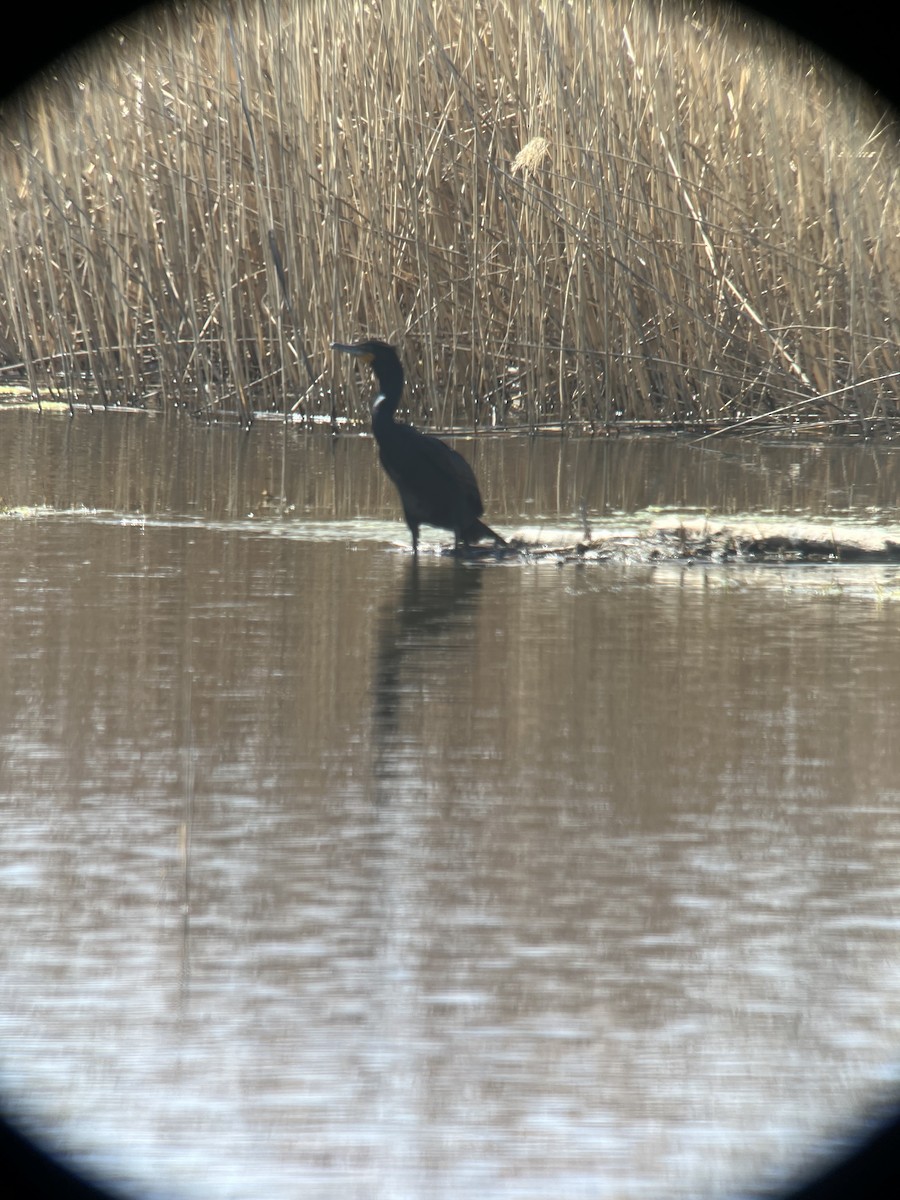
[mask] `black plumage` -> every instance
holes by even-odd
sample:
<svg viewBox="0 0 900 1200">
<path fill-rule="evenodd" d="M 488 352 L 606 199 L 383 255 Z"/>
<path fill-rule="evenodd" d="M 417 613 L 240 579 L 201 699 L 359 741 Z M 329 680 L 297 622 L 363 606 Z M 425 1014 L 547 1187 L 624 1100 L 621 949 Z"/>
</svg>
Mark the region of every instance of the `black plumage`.
<svg viewBox="0 0 900 1200">
<path fill-rule="evenodd" d="M 333 349 L 353 355 L 368 364 L 377 378 L 380 389 L 372 404 L 372 428 L 383 467 L 399 492 L 406 522 L 412 535 L 413 553 L 417 555 L 419 527 L 426 524 L 454 531 L 455 549 L 490 537 L 499 545 L 506 545 L 505 540 L 480 520 L 484 509 L 476 478 L 469 463 L 456 451 L 436 437 L 424 434 L 407 424 L 395 422 L 395 414 L 402 394 L 404 374 L 398 355 L 392 346 L 378 339 L 351 345 L 332 342 Z"/>
</svg>

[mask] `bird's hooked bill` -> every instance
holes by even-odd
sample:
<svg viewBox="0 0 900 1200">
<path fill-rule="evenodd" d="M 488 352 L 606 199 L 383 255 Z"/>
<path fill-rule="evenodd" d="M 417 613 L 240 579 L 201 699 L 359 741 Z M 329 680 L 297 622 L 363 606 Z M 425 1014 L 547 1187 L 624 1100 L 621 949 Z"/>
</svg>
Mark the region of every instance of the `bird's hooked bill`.
<svg viewBox="0 0 900 1200">
<path fill-rule="evenodd" d="M 363 344 L 355 345 L 336 342 L 331 342 L 331 349 L 347 353 L 361 358 L 365 361 L 371 361 L 373 356 L 370 350 Z"/>
</svg>

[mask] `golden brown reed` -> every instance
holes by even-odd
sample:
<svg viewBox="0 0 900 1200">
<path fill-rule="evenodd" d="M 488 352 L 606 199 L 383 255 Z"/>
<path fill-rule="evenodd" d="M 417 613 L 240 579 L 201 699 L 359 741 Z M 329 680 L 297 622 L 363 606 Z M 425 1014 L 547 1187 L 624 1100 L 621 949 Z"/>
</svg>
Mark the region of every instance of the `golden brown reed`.
<svg viewBox="0 0 900 1200">
<path fill-rule="evenodd" d="M 364 415 L 364 392 L 327 350 L 330 339 L 377 334 L 402 344 L 414 417 L 432 424 L 757 427 L 759 423 L 870 430 L 894 419 L 900 356 L 897 130 L 859 86 L 806 50 L 724 8 L 578 0 L 311 0 L 169 7 L 106 35 L 91 53 L 75 55 L 7 107 L 0 130 L 0 184 L 5 225 L 0 277 L 0 349 L 37 395 L 217 410 Z"/>
</svg>

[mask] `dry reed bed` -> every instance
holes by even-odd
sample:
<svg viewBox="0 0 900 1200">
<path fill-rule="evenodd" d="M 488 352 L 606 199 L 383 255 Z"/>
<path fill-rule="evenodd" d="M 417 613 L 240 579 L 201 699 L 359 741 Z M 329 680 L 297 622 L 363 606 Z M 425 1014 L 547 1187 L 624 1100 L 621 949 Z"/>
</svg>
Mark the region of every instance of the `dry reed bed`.
<svg viewBox="0 0 900 1200">
<path fill-rule="evenodd" d="M 326 351 L 330 338 L 365 333 L 399 341 L 407 364 L 413 417 L 436 425 L 673 424 L 708 427 L 757 422 L 863 430 L 894 423 L 900 354 L 897 130 L 856 85 L 770 30 L 745 26 L 725 9 L 558 0 L 309 0 L 234 1 L 227 5 L 170 7 L 106 35 L 92 54 L 73 57 L 7 107 L 0 128 L 0 183 L 5 225 L 0 273 L 0 350 L 34 395 L 222 410 L 363 416 L 364 390 Z"/>
</svg>

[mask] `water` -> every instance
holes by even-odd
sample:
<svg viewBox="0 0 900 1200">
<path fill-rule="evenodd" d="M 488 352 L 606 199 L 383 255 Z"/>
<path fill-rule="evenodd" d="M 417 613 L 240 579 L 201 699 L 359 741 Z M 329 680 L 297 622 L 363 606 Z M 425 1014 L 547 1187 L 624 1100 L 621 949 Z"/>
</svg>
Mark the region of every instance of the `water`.
<svg viewBox="0 0 900 1200">
<path fill-rule="evenodd" d="M 0 519 L 0 914 L 0 1076 L 10 1109 L 88 1169 L 141 1195 L 251 1197 L 694 1197 L 738 1194 L 782 1178 L 900 1087 L 900 801 L 898 567 L 462 564 L 429 551 L 415 564 L 369 442 L 255 429 L 251 435 L 142 418 L 61 419 L 6 413 L 5 518 Z M 894 450 L 729 446 L 709 457 L 682 444 L 481 440 L 473 448 L 493 524 L 579 536 L 583 501 L 590 521 L 625 524 L 652 503 L 726 514 L 755 511 L 897 521 Z"/>
</svg>

